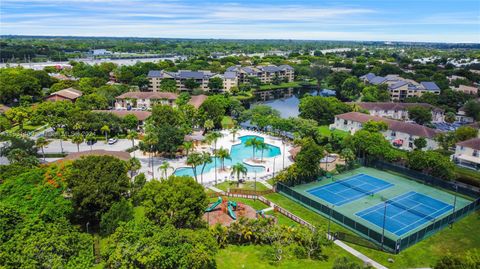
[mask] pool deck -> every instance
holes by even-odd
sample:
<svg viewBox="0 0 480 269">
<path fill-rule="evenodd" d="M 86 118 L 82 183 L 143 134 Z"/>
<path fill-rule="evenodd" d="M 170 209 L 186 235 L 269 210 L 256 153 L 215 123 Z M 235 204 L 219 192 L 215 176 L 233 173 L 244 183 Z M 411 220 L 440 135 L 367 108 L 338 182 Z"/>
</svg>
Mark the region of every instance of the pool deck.
<svg viewBox="0 0 480 269">
<path fill-rule="evenodd" d="M 290 142 L 283 143 L 281 138 L 275 137 L 258 132 L 241 129 L 237 134 L 234 142 L 229 130 L 223 130 L 220 132 L 224 135 L 217 142 L 217 149 L 222 147 L 230 150 L 233 145 L 240 143 L 239 137 L 250 135 L 255 135 L 264 138 L 264 142 L 277 147 L 280 149 L 281 155 L 274 157 L 264 157 L 263 162 L 258 161 L 254 162 L 250 159 L 242 160 L 247 164 L 255 166 L 265 166 L 264 172 L 257 172 L 256 177 L 259 182 L 269 179 L 273 176 L 273 165 L 275 161 L 275 173 L 277 173 L 293 164 L 289 151 L 293 148 Z M 131 154 L 139 159 L 142 165 L 140 172 L 146 173 L 147 179 L 160 178 L 162 172 L 157 169 L 164 161 L 168 161 L 171 167 L 167 172 L 167 176 L 172 175 L 176 169 L 186 167 L 191 168 L 186 165 L 186 157 L 175 159 L 169 159 L 157 157 L 153 158 L 154 167 L 153 171 L 154 175 L 152 176 L 152 169 L 149 163 L 149 154 L 138 150 Z M 217 183 L 223 182 L 228 179 L 232 180 L 228 166 L 225 171 L 220 171 L 220 163 L 218 163 L 217 174 Z M 203 174 L 203 185 L 210 185 L 215 183 L 215 171 L 212 170 Z M 213 152 L 213 145 L 202 144 L 194 149 L 198 152 Z M 255 172 L 249 172 L 245 178 L 247 180 L 253 180 L 255 176 Z M 202 176 L 198 174 L 198 180 L 202 181 Z"/>
</svg>

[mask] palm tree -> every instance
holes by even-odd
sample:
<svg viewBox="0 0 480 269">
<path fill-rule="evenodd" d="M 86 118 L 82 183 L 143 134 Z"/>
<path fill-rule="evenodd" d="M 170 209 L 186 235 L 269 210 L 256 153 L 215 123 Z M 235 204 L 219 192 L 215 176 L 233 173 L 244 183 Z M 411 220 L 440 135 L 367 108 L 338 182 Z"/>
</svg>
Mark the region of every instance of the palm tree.
<svg viewBox="0 0 480 269">
<path fill-rule="evenodd" d="M 349 148 L 345 148 L 340 152 L 340 156 L 345 160 L 345 162 L 347 169 L 349 169 L 351 165 L 353 160 L 355 160 L 355 153 Z"/>
<path fill-rule="evenodd" d="M 46 146 L 51 142 L 44 137 L 39 137 L 36 141 L 36 147 L 40 147 L 41 148 L 44 161 L 45 161 L 45 157 L 44 148 Z"/>
<path fill-rule="evenodd" d="M 257 149 L 261 150 L 261 161 L 263 161 L 264 150 L 266 150 L 270 149 L 270 145 L 261 140 L 259 140 L 259 142 L 257 146 Z"/>
<path fill-rule="evenodd" d="M 184 149 L 187 156 L 188 156 L 190 151 L 193 149 L 194 149 L 194 145 L 192 141 L 185 141 L 182 145 L 183 151 Z"/>
<path fill-rule="evenodd" d="M 215 126 L 214 122 L 212 122 L 214 121 L 209 119 L 205 121 L 204 124 L 204 129 L 207 131 L 213 129 Z"/>
<path fill-rule="evenodd" d="M 154 171 L 153 166 L 154 166 L 153 159 L 154 148 L 155 146 L 158 142 L 158 138 L 152 135 L 146 135 L 143 141 L 146 146 L 146 151 L 150 153 L 150 158 L 152 170 L 152 179 L 154 175 L 153 174 Z"/>
<path fill-rule="evenodd" d="M 93 142 L 95 139 L 95 135 L 91 132 L 89 133 L 85 136 L 85 140 L 88 142 L 91 142 L 89 143 L 90 145 L 90 150 L 92 150 Z"/>
<path fill-rule="evenodd" d="M 134 130 L 130 130 L 127 135 L 127 139 L 130 139 L 132 142 L 132 147 L 135 147 L 135 139 L 138 139 L 138 132 Z"/>
<path fill-rule="evenodd" d="M 77 150 L 79 153 L 79 145 L 84 142 L 84 137 L 81 133 L 77 133 L 72 136 L 72 142 L 77 145 Z"/>
<path fill-rule="evenodd" d="M 241 174 L 245 176 L 247 173 L 247 168 L 241 163 L 236 163 L 236 164 L 232 166 L 231 176 L 236 175 L 237 179 L 237 187 L 239 187 L 240 180 L 240 176 Z"/>
<path fill-rule="evenodd" d="M 196 152 L 194 152 L 187 157 L 187 161 L 186 163 L 192 167 L 193 173 L 196 181 L 198 182 L 197 173 L 196 168 L 199 166 L 197 165 L 201 165 L 203 160 L 202 161 L 202 156 L 200 153 Z"/>
<path fill-rule="evenodd" d="M 203 185 L 203 175 L 205 167 L 208 163 L 212 163 L 212 157 L 210 153 L 208 152 L 203 152 L 202 155 L 202 161 L 201 178 L 201 182 Z"/>
<path fill-rule="evenodd" d="M 110 131 L 110 129 L 108 125 L 105 125 L 101 127 L 101 132 L 103 132 L 105 136 L 105 139 L 107 142 L 108 138 L 108 134 Z"/>
<path fill-rule="evenodd" d="M 233 127 L 230 131 L 230 132 L 232 135 L 232 142 L 235 142 L 235 137 L 238 133 L 239 132 L 239 128 L 237 126 Z"/>
<path fill-rule="evenodd" d="M 65 152 L 64 151 L 63 146 L 63 139 L 67 138 L 66 137 L 64 128 L 57 128 L 56 130 L 56 134 L 59 138 L 60 139 L 61 153 Z"/>
<path fill-rule="evenodd" d="M 258 138 L 254 137 L 249 139 L 245 142 L 245 146 L 248 147 L 252 147 L 252 160 L 255 160 L 255 152 L 258 147 L 259 144 L 262 143 Z"/>
<path fill-rule="evenodd" d="M 214 145 L 214 154 L 216 151 L 217 143 L 218 139 L 222 137 L 222 134 L 218 132 L 210 132 L 212 133 L 208 133 L 206 137 L 207 142 L 215 144 Z M 217 170 L 216 172 L 217 166 L 217 161 L 216 157 L 214 160 L 215 164 L 215 184 L 217 184 Z"/>
<path fill-rule="evenodd" d="M 215 156 L 220 159 L 221 163 L 221 170 L 224 170 L 225 168 L 225 164 L 224 166 L 225 159 L 230 159 L 231 161 L 231 157 L 230 154 L 228 150 L 222 147 L 220 149 L 215 152 Z"/>
<path fill-rule="evenodd" d="M 134 172 L 138 171 L 141 167 L 141 164 L 138 158 L 133 157 L 129 159 L 127 163 L 128 170 L 130 171 L 131 178 L 133 178 Z"/>
<path fill-rule="evenodd" d="M 170 168 L 174 169 L 172 168 L 174 167 L 170 166 L 169 162 L 165 161 L 164 160 L 160 166 L 159 166 L 158 170 L 162 172 L 163 176 L 162 178 L 167 178 L 167 173 L 169 168 Z"/>
</svg>

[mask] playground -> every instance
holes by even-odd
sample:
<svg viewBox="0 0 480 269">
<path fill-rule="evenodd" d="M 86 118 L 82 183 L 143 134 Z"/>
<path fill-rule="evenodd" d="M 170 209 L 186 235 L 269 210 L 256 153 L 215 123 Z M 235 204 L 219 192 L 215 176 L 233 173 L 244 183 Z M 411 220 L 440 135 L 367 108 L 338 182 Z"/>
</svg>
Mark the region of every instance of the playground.
<svg viewBox="0 0 480 269">
<path fill-rule="evenodd" d="M 203 218 L 209 225 L 214 225 L 218 223 L 225 226 L 228 226 L 240 218 L 247 218 L 252 219 L 273 217 L 265 214 L 264 210 L 256 210 L 250 206 L 243 203 L 230 200 L 226 197 L 218 197 L 217 201 L 211 204 L 206 209 Z"/>
</svg>

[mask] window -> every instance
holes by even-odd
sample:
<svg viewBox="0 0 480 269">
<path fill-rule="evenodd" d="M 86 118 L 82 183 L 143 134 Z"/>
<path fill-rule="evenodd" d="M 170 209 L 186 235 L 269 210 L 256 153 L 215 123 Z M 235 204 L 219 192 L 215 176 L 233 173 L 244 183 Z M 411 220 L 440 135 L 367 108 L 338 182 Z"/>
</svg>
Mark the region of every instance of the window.
<svg viewBox="0 0 480 269">
<path fill-rule="evenodd" d="M 347 125 L 348 121 L 346 120 L 345 119 L 343 124 L 346 125 Z"/>
<path fill-rule="evenodd" d="M 409 147 L 412 148 L 413 148 L 413 143 L 411 142 L 409 142 Z"/>
<path fill-rule="evenodd" d="M 476 150 L 473 151 L 473 156 L 475 157 L 479 157 L 479 152 Z"/>
<path fill-rule="evenodd" d="M 391 134 L 392 137 L 395 137 L 396 136 L 396 132 L 394 131 L 392 131 Z"/>
</svg>

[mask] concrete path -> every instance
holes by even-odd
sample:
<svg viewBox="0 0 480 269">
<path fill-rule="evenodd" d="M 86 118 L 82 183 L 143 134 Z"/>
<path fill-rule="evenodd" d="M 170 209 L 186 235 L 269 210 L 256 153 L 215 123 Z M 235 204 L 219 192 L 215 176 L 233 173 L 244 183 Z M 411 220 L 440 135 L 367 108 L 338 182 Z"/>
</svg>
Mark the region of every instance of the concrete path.
<svg viewBox="0 0 480 269">
<path fill-rule="evenodd" d="M 352 248 L 346 244 L 339 240 L 334 240 L 333 242 L 345 250 L 359 259 L 360 259 L 366 264 L 378 269 L 388 269 L 388 268 L 369 258 L 363 254 L 356 250 Z"/>
<path fill-rule="evenodd" d="M 273 189 L 273 186 L 267 182 L 265 181 L 257 181 L 263 184 L 265 186 L 270 189 Z"/>
<path fill-rule="evenodd" d="M 274 209 L 274 207 L 271 207 L 263 209 L 264 212 L 273 211 Z"/>
<path fill-rule="evenodd" d="M 213 186 L 208 186 L 208 188 L 218 193 L 224 193 L 224 191 Z"/>
</svg>

